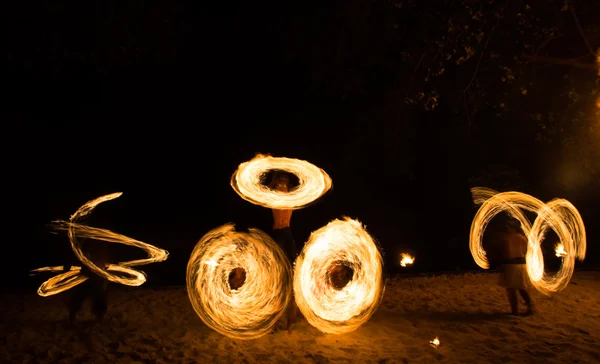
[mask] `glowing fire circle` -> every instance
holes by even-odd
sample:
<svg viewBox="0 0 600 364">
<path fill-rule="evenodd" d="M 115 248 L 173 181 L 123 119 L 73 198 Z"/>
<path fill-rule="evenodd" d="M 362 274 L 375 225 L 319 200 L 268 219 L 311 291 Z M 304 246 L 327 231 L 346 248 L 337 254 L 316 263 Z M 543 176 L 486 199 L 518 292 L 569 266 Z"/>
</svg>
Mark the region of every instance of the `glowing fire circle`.
<svg viewBox="0 0 600 364">
<path fill-rule="evenodd" d="M 273 157 L 259 154 L 250 161 L 242 163 L 231 177 L 231 185 L 235 192 L 245 200 L 257 205 L 274 209 L 301 209 L 315 201 L 332 188 L 332 180 L 325 171 L 306 161 L 280 157 Z M 298 187 L 288 192 L 277 191 L 264 186 L 261 182 L 261 177 L 266 173 L 273 170 L 279 170 L 294 174 L 299 180 Z"/>
<path fill-rule="evenodd" d="M 233 224 L 227 224 L 210 231 L 200 239 L 192 253 L 187 266 L 187 289 L 189 298 L 194 309 L 205 324 L 221 334 L 231 338 L 247 340 L 258 338 L 268 333 L 273 325 L 282 317 L 291 297 L 292 289 L 292 268 L 283 251 L 266 233 L 256 229 L 249 229 L 248 233 L 235 231 Z M 237 289 L 232 289 L 229 283 L 229 275 L 237 267 L 245 269 L 246 275 L 245 282 Z"/>
<path fill-rule="evenodd" d="M 120 197 L 122 193 L 118 192 L 100 197 L 88 202 L 82 206 L 71 216 L 70 221 L 54 221 L 51 226 L 57 230 L 66 230 L 74 253 L 81 262 L 95 274 L 112 282 L 130 286 L 141 286 L 146 280 L 145 273 L 130 268 L 137 266 L 164 261 L 169 257 L 167 251 L 128 237 L 108 230 L 88 226 L 76 223 L 78 220 L 90 214 L 97 205 Z M 140 248 L 148 252 L 148 258 L 107 265 L 106 270 L 95 265 L 81 250 L 81 241 L 77 238 L 86 238 L 100 240 L 112 243 L 123 244 Z M 89 278 L 81 274 L 81 267 L 74 266 L 70 271 L 58 275 L 44 282 L 38 289 L 38 294 L 45 297 L 60 293 L 86 281 Z M 32 271 L 36 273 L 43 272 L 58 272 L 63 270 L 63 266 L 38 268 Z"/>
<path fill-rule="evenodd" d="M 376 310 L 383 296 L 384 288 L 382 257 L 375 242 L 359 221 L 345 218 L 341 220 L 333 220 L 327 225 L 312 233 L 296 262 L 294 276 L 294 291 L 297 304 L 302 313 L 309 323 L 324 333 L 342 334 L 353 331 L 369 320 Z M 341 262 L 353 270 L 353 277 L 341 290 L 333 286 L 328 271 L 337 262 Z"/>
<path fill-rule="evenodd" d="M 532 283 L 537 290 L 546 295 L 565 289 L 574 271 L 575 259 L 584 260 L 586 252 L 586 234 L 582 219 L 578 211 L 569 201 L 562 199 L 555 199 L 545 204 L 534 197 L 520 192 L 507 192 L 499 193 L 493 190 L 485 188 L 472 188 L 474 202 L 481 205 L 471 225 L 470 242 L 470 249 L 476 264 L 485 269 L 490 267 L 482 244 L 483 234 L 490 220 L 500 212 L 505 211 L 513 217 L 520 221 L 522 229 L 528 238 L 528 246 L 526 258 L 528 274 Z M 548 229 L 554 229 L 564 248 L 564 254 L 559 271 L 553 276 L 548 277 L 545 273 L 541 244 Z M 532 225 L 521 210 L 537 213 L 537 217 Z"/>
</svg>

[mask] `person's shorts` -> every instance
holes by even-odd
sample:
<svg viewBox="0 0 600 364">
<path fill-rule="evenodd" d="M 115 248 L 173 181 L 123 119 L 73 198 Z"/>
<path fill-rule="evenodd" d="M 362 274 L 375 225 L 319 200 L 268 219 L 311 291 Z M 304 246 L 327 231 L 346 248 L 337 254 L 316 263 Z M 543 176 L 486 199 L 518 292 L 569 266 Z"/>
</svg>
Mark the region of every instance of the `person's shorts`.
<svg viewBox="0 0 600 364">
<path fill-rule="evenodd" d="M 288 226 L 287 228 L 277 229 L 273 229 L 272 236 L 275 242 L 281 247 L 289 261 L 293 265 L 298 254 L 295 242 L 290 228 Z"/>
<path fill-rule="evenodd" d="M 525 289 L 529 288 L 531 283 L 528 274 L 526 264 L 502 264 L 497 268 L 500 274 L 499 281 L 499 285 L 505 288 L 516 289 Z"/>
</svg>

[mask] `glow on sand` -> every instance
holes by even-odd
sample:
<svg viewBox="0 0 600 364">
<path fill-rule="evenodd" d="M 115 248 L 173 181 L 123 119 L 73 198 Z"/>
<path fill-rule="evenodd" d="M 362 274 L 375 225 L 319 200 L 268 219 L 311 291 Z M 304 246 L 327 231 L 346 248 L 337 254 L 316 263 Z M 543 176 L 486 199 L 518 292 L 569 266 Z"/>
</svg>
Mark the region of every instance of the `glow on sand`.
<svg viewBox="0 0 600 364">
<path fill-rule="evenodd" d="M 118 198 L 123 193 L 113 193 L 88 202 L 82 206 L 71 216 L 70 221 L 52 221 L 52 227 L 58 230 L 66 230 L 74 253 L 84 266 L 88 268 L 94 273 L 110 281 L 130 286 L 140 286 L 147 280 L 143 272 L 132 269 L 131 267 L 167 260 L 168 252 L 153 246 L 120 234 L 115 233 L 109 230 L 91 227 L 77 223 L 78 220 L 90 214 L 98 204 Z M 148 253 L 148 258 L 118 263 L 109 265 L 104 269 L 95 265 L 81 250 L 81 242 L 77 238 L 85 238 L 99 240 L 111 243 L 125 244 L 143 249 Z M 37 293 L 41 296 L 47 296 L 54 295 L 69 289 L 89 279 L 80 273 L 82 267 L 72 267 L 69 271 L 58 275 L 46 281 L 39 288 Z M 63 266 L 57 267 L 46 267 L 33 270 L 32 272 L 56 272 L 63 271 Z"/>
<path fill-rule="evenodd" d="M 574 271 L 575 259 L 584 260 L 586 253 L 586 234 L 582 219 L 578 211 L 569 201 L 562 199 L 554 199 L 546 204 L 532 196 L 518 192 L 507 192 L 499 193 L 491 189 L 478 187 L 471 190 L 475 203 L 481 205 L 471 225 L 470 242 L 470 248 L 475 262 L 484 269 L 490 268 L 482 243 L 483 234 L 490 220 L 500 212 L 505 211 L 513 217 L 520 221 L 522 229 L 528 238 L 528 246 L 526 258 L 527 264 L 527 270 L 532 283 L 537 290 L 547 295 L 553 292 L 558 292 L 566 287 Z M 554 230 L 564 248 L 565 254 L 562 258 L 561 267 L 555 276 L 548 276 L 544 270 L 544 262 L 541 247 L 545 234 L 548 229 Z M 532 225 L 523 212 L 528 211 L 536 213 L 537 217 Z"/>
<path fill-rule="evenodd" d="M 243 199 L 257 205 L 273 209 L 300 209 L 310 204 L 326 193 L 332 186 L 332 181 L 325 171 L 306 161 L 295 159 L 279 157 L 273 157 L 259 154 L 250 161 L 240 164 L 231 179 L 231 186 Z M 264 186 L 261 182 L 261 178 L 266 173 L 273 170 L 279 170 L 294 174 L 299 180 L 298 187 L 288 192 L 277 191 Z"/>
<path fill-rule="evenodd" d="M 268 235 L 258 229 L 250 229 L 248 233 L 235 231 L 233 224 L 226 224 L 207 233 L 197 244 L 192 253 L 187 266 L 187 291 L 193 308 L 205 324 L 216 331 L 231 338 L 248 340 L 258 338 L 268 333 L 272 327 L 283 315 L 291 297 L 292 289 L 292 279 L 291 266 L 283 251 Z M 246 273 L 245 283 L 235 291 L 230 287 L 228 279 L 232 271 L 240 266 Z"/>
<path fill-rule="evenodd" d="M 294 275 L 294 291 L 297 304 L 302 313 L 309 323 L 321 331 L 326 333 L 341 334 L 353 331 L 369 320 L 376 310 L 383 296 L 384 288 L 382 257 L 374 241 L 359 221 L 345 218 L 341 220 L 333 220 L 327 225 L 312 233 L 296 261 Z M 334 287 L 328 275 L 328 270 L 339 261 L 353 270 L 353 277 L 341 290 Z"/>
</svg>

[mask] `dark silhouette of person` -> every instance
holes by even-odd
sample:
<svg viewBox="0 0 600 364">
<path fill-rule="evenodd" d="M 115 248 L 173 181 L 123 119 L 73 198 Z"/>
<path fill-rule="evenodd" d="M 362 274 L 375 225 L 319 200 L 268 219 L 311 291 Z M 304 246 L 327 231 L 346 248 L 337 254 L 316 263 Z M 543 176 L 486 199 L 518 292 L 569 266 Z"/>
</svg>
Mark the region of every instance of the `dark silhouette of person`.
<svg viewBox="0 0 600 364">
<path fill-rule="evenodd" d="M 69 314 L 69 324 L 74 325 L 76 321 L 76 317 L 86 299 L 89 297 L 92 301 L 92 310 L 98 322 L 102 322 L 108 308 L 108 280 L 98 275 L 85 266 L 81 267 L 81 274 L 85 275 L 89 279 L 73 288 L 68 304 Z M 94 264 L 102 269 L 106 269 L 109 263 L 106 243 L 90 242 L 84 242 L 84 253 Z M 64 266 L 65 271 L 70 269 L 70 266 Z"/>
<path fill-rule="evenodd" d="M 293 267 L 298 253 L 296 244 L 291 231 L 291 219 L 293 210 L 289 209 L 272 209 L 273 221 L 273 225 L 272 236 L 275 241 L 283 250 Z M 275 190 L 287 192 L 291 189 L 289 176 L 283 172 L 278 172 L 274 174 L 270 187 Z M 295 323 L 297 315 L 297 306 L 292 292 L 292 297 L 286 310 L 287 316 L 287 322 L 286 329 L 289 331 L 293 323 Z"/>
<path fill-rule="evenodd" d="M 271 235 L 273 239 L 281 248 L 293 267 L 295 261 L 298 253 L 297 247 L 290 226 L 292 213 L 292 209 L 272 209 L 273 220 L 272 233 Z M 288 173 L 278 171 L 274 173 L 271 183 L 268 185 L 272 189 L 284 192 L 288 192 L 291 188 L 290 179 Z M 229 282 L 231 289 L 237 289 L 243 285 L 247 274 L 243 268 L 236 268 L 229 274 Z M 285 309 L 287 316 L 286 330 L 290 330 L 293 323 L 295 323 L 297 315 L 297 306 L 293 294 L 289 304 Z"/>
<path fill-rule="evenodd" d="M 534 312 L 532 300 L 528 291 L 531 285 L 526 266 L 526 256 L 528 244 L 528 240 L 521 229 L 520 222 L 513 218 L 507 218 L 505 225 L 505 230 L 502 238 L 495 241 L 495 247 L 491 250 L 491 254 L 496 264 L 500 274 L 499 285 L 505 288 L 511 309 L 512 315 L 519 315 L 517 291 L 528 306 L 525 315 L 532 315 Z"/>
</svg>

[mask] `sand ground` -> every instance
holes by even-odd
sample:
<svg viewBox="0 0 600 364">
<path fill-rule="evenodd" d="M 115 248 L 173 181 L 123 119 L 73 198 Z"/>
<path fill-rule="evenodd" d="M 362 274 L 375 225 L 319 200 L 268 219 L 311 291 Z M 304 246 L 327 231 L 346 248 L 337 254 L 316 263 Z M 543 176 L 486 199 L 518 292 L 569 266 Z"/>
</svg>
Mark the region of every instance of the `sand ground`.
<svg viewBox="0 0 600 364">
<path fill-rule="evenodd" d="M 0 360 L 11 362 L 119 363 L 124 362 L 175 363 L 302 362 L 427 363 L 435 362 L 454 363 L 600 363 L 600 272 L 577 272 L 566 290 L 549 298 L 534 291 L 537 313 L 534 317 L 514 317 L 504 314 L 509 311 L 504 291 L 496 285 L 496 275 L 489 273 L 468 274 L 413 278 L 393 277 L 388 280 L 382 304 L 370 321 L 354 332 L 340 336 L 321 333 L 302 319 L 291 332 L 279 331 L 252 341 L 232 340 L 209 329 L 197 316 L 190 305 L 185 287 L 173 287 L 156 289 L 111 286 L 109 311 L 104 324 L 95 324 L 86 306 L 80 316 L 81 322 L 75 330 L 66 325 L 67 312 L 61 295 L 43 298 L 32 293 L 27 295 L 5 295 L 0 301 Z M 441 344 L 437 349 L 428 342 L 438 336 Z"/>
</svg>

